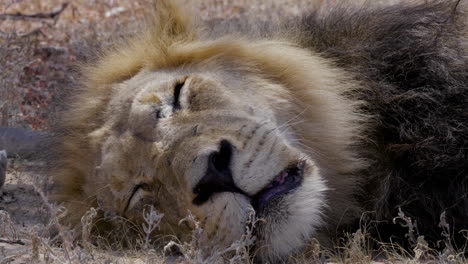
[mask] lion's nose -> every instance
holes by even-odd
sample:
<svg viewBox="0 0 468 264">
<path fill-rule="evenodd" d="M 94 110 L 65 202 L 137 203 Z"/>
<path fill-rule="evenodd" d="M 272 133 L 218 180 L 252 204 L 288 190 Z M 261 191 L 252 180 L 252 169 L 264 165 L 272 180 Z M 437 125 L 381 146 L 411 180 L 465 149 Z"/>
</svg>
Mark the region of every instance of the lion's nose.
<svg viewBox="0 0 468 264">
<path fill-rule="evenodd" d="M 212 194 L 220 192 L 233 192 L 245 194 L 245 193 L 236 186 L 233 180 L 230 166 L 233 148 L 232 144 L 226 140 L 221 140 L 219 150 L 211 153 L 208 158 L 208 163 L 207 170 L 204 176 L 195 187 L 193 191 L 197 196 L 192 202 L 197 205 L 200 205 L 207 201 L 211 196 Z"/>
</svg>

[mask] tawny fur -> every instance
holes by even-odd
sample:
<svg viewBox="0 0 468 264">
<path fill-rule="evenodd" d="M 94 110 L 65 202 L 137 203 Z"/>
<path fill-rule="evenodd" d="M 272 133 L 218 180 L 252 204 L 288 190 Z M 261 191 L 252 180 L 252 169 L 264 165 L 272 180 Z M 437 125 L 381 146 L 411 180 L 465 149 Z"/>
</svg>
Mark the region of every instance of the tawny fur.
<svg viewBox="0 0 468 264">
<path fill-rule="evenodd" d="M 68 109 L 63 113 L 56 130 L 56 160 L 52 172 L 58 185 L 56 199 L 68 208 L 67 220 L 79 228 L 81 216 L 93 206 L 140 222 L 142 217 L 135 215 L 143 208 L 127 200 L 134 186 L 143 181 L 147 187 L 138 193 L 147 204 L 154 204 L 166 217 L 160 233 L 183 236 L 189 233 L 190 226 L 177 225 L 188 209 L 201 219 L 208 243 L 227 246 L 241 235 L 249 204 L 249 199 L 291 160 L 306 159 L 308 174 L 300 190 L 279 201 L 277 220 L 274 213 L 266 216 L 267 224 L 261 227 L 259 259 L 277 260 L 300 248 L 312 237 L 318 237 L 324 241 L 336 234 L 337 227 L 352 224 L 366 210 L 376 211 L 378 220 L 391 220 L 399 205 L 418 218 L 416 206 L 404 206 L 412 191 L 417 191 L 416 197 L 429 198 L 431 190 L 438 194 L 433 199 L 443 199 L 439 205 L 430 202 L 425 213 L 433 214 L 426 223 L 437 224 L 432 220 L 450 207 L 451 217 L 465 216 L 468 205 L 466 196 L 467 177 L 462 153 L 466 122 L 462 115 L 465 111 L 466 58 L 464 20 L 453 4 L 404 5 L 367 11 L 356 11 L 342 7 L 328 13 L 314 13 L 286 26 L 272 26 L 263 33 L 230 30 L 222 36 L 198 31 L 199 25 L 174 1 L 154 1 L 154 13 L 147 28 L 125 44 L 106 51 L 95 64 L 83 66 L 84 82 L 71 96 Z M 248 162 L 247 156 L 255 154 L 251 159 L 257 166 L 247 171 L 232 165 L 234 181 L 247 195 L 219 193 L 208 204 L 198 206 L 191 203 L 195 196 L 191 189 L 200 178 L 199 172 L 206 168 L 198 158 L 217 150 L 219 141 L 227 138 L 234 144 L 234 162 Z M 444 107 L 433 95 L 451 91 L 462 101 L 445 100 L 444 104 L 454 103 L 454 108 L 433 112 L 455 122 L 449 134 L 435 127 L 442 122 L 438 117 L 431 126 L 429 105 Z M 244 136 L 242 130 L 250 129 L 267 136 L 269 128 L 284 147 L 284 151 L 274 151 L 275 165 L 261 164 L 257 159 L 268 154 L 261 138 Z M 165 96 L 179 81 L 192 93 L 182 103 L 189 107 L 181 114 L 172 113 L 162 106 Z M 415 184 L 438 179 L 437 173 L 450 174 L 455 163 L 460 168 L 448 186 L 452 194 L 430 187 L 408 188 L 406 183 Z M 149 115 L 155 108 L 167 121 L 155 125 Z M 412 111 L 424 111 L 429 116 L 421 123 Z M 467 228 L 466 219 L 454 220 L 458 229 Z M 430 140 L 448 140 L 452 143 L 430 146 Z M 292 213 L 296 218 L 287 217 L 285 212 Z M 253 172 L 258 178 L 245 177 Z M 459 202 L 443 203 L 453 198 Z M 425 129 L 431 133 L 422 136 Z M 421 110 L 411 106 L 424 106 Z"/>
</svg>

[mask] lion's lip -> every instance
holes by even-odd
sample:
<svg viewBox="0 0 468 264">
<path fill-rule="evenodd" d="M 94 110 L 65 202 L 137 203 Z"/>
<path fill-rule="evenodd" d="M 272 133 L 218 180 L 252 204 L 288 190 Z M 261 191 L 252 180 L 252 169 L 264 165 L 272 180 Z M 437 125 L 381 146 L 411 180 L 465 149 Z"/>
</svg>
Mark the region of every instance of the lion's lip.
<svg viewBox="0 0 468 264">
<path fill-rule="evenodd" d="M 256 211 L 261 210 L 267 206 L 273 199 L 291 192 L 301 185 L 302 180 L 303 176 L 303 169 L 304 165 L 303 162 L 299 162 L 299 163 L 289 166 L 278 174 L 267 186 L 254 195 L 252 203 Z"/>
</svg>

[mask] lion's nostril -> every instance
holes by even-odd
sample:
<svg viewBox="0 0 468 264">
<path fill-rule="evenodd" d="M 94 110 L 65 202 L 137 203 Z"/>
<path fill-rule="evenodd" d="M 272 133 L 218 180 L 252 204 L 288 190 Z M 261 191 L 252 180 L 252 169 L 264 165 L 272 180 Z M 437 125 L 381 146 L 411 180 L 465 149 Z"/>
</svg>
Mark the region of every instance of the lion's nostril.
<svg viewBox="0 0 468 264">
<path fill-rule="evenodd" d="M 228 173 L 227 170 L 229 170 L 230 163 L 232 154 L 232 146 L 230 142 L 226 140 L 222 140 L 220 143 L 220 150 L 211 154 L 209 158 L 209 166 L 218 171 L 221 173 Z"/>
<path fill-rule="evenodd" d="M 208 166 L 205 175 L 195 187 L 193 191 L 197 196 L 192 202 L 197 205 L 200 205 L 207 201 L 212 194 L 219 192 L 228 192 L 245 193 L 236 186 L 233 180 L 230 166 L 232 155 L 232 146 L 230 142 L 226 140 L 221 140 L 219 151 L 211 153 L 208 159 Z"/>
</svg>

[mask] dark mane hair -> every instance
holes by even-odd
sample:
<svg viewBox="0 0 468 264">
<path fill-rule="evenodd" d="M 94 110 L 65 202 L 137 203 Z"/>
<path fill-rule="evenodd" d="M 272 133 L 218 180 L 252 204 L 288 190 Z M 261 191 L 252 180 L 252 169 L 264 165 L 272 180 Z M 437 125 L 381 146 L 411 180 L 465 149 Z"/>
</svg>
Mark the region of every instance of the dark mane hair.
<svg viewBox="0 0 468 264">
<path fill-rule="evenodd" d="M 399 208 L 408 216 L 417 221 L 420 233 L 435 240 L 440 239 L 441 230 L 438 226 L 441 214 L 446 211 L 447 220 L 456 236 L 458 231 L 468 228 L 468 67 L 466 16 L 462 14 L 463 3 L 457 1 L 433 2 L 421 4 L 404 4 L 368 9 L 352 9 L 339 7 L 327 13 L 319 12 L 312 13 L 302 19 L 303 45 L 335 61 L 337 65 L 355 73 L 356 78 L 368 89 L 352 96 L 367 102 L 365 111 L 374 116 L 375 120 L 367 135 L 366 150 L 373 164 L 364 174 L 367 183 L 359 197 L 364 209 L 376 212 L 377 220 L 391 220 L 397 215 Z M 395 234 L 391 225 L 378 232 Z"/>
</svg>

